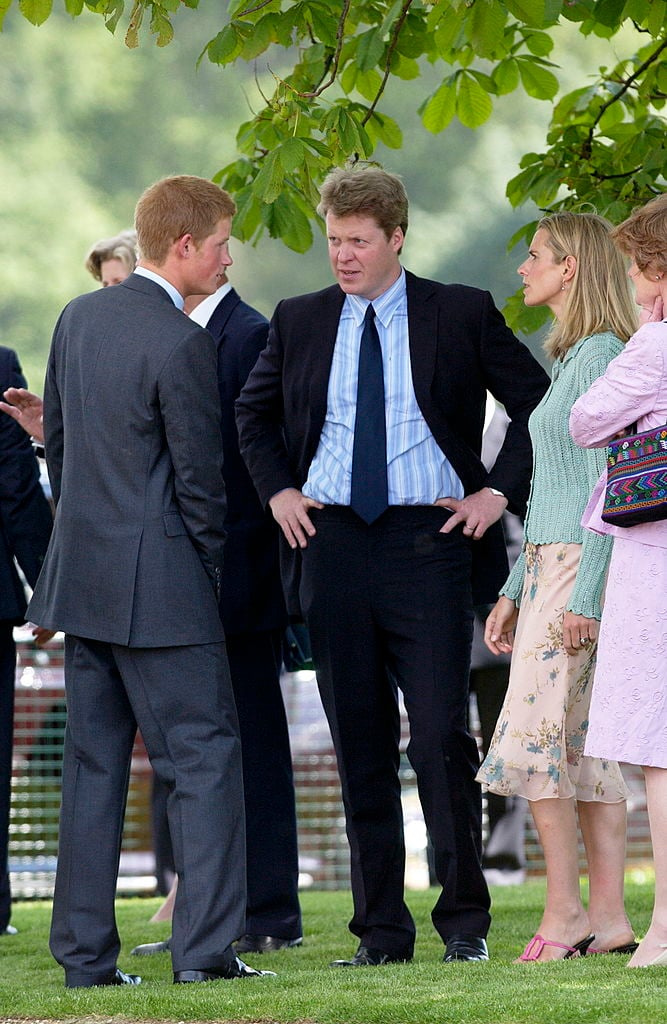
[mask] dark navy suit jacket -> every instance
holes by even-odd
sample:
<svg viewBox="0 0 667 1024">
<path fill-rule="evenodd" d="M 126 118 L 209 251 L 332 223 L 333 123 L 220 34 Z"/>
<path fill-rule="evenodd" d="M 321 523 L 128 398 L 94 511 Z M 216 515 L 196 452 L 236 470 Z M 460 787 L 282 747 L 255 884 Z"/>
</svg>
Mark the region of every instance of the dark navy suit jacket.
<svg viewBox="0 0 667 1024">
<path fill-rule="evenodd" d="M 548 387 L 548 377 L 528 351 L 509 330 L 488 292 L 461 285 L 446 285 L 406 274 L 410 358 L 416 399 L 433 436 L 462 481 L 466 495 L 489 485 L 506 494 L 511 512 L 524 513 L 532 470 L 532 449 L 527 427 L 528 417 Z M 280 301 L 271 320 L 268 343 L 236 404 L 241 451 L 263 502 L 267 503 L 275 493 L 288 487 L 302 488 L 317 448 L 326 414 L 328 382 L 344 294 L 337 284 L 322 291 Z M 499 521 L 474 545 L 473 588 L 476 603 L 494 602 L 509 568 Z M 487 472 L 480 457 L 487 389 L 506 407 L 510 420 L 505 441 L 494 466 Z M 298 614 L 299 553 L 289 550 L 285 541 L 282 551 L 289 612 Z"/>
<path fill-rule="evenodd" d="M 245 302 L 232 288 L 220 302 L 206 326 L 216 342 L 218 357 L 218 384 L 222 408 L 223 474 L 227 496 L 226 534 L 223 579 L 220 602 L 221 617 L 227 635 L 276 629 L 284 626 L 286 618 L 279 568 L 278 528 L 271 514 L 264 509 L 239 450 L 234 406 L 240 392 L 266 343 L 268 332 L 268 320 Z"/>
<path fill-rule="evenodd" d="M 16 624 L 23 622 L 26 605 L 24 590 L 14 563 L 15 557 L 31 588 L 35 585 L 47 548 L 52 526 L 52 515 L 39 481 L 39 467 L 28 436 L 12 418 L 0 413 L 0 620 Z M 10 349 L 0 345 L 0 395 L 9 387 L 26 387 L 16 354 Z"/>
</svg>

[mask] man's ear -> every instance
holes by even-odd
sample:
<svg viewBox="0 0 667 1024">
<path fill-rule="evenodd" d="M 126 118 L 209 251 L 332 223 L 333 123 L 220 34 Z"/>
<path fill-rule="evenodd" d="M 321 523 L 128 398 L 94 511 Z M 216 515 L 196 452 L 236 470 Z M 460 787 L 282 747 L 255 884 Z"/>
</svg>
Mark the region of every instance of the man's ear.
<svg viewBox="0 0 667 1024">
<path fill-rule="evenodd" d="M 181 259 L 189 259 L 191 256 L 195 248 L 193 241 L 193 237 L 191 233 L 187 233 L 177 238 L 174 244 L 175 251 Z"/>
</svg>

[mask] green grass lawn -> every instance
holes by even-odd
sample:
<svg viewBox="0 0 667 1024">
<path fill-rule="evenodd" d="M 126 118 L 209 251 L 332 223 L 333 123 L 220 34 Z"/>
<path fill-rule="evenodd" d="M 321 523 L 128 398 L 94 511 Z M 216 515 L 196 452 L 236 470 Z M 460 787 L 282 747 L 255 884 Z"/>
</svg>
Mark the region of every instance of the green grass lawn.
<svg viewBox="0 0 667 1024">
<path fill-rule="evenodd" d="M 270 955 L 248 957 L 248 963 L 277 971 L 275 978 L 180 986 L 172 986 L 169 955 L 133 959 L 128 952 L 136 943 L 165 937 L 169 926 L 147 924 L 159 901 L 136 898 L 118 902 L 118 918 L 123 944 L 120 966 L 144 977 L 141 987 L 65 990 L 62 971 L 51 958 L 47 946 L 50 905 L 44 902 L 18 903 L 12 919 L 20 934 L 0 939 L 0 1019 L 124 1021 L 313 1022 L 320 1024 L 536 1024 L 660 1024 L 667 1019 L 667 968 L 626 970 L 627 957 L 595 956 L 550 965 L 512 964 L 537 925 L 545 892 L 541 883 L 531 882 L 517 888 L 493 889 L 494 919 L 489 941 L 492 959 L 489 963 L 443 965 L 443 948 L 429 921 L 433 892 L 409 892 L 409 903 L 419 927 L 415 958 L 410 964 L 352 970 L 331 970 L 328 961 L 353 952 L 357 944 L 346 928 L 352 905 L 348 893 L 303 892 L 304 946 Z M 647 928 L 652 902 L 652 881 L 637 874 L 628 878 L 627 905 L 638 935 Z"/>
</svg>

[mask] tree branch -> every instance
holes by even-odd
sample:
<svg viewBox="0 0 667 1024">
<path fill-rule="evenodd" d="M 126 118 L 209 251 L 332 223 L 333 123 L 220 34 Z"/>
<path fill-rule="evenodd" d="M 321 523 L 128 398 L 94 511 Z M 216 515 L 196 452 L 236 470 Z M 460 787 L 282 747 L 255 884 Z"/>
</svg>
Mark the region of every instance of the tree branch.
<svg viewBox="0 0 667 1024">
<path fill-rule="evenodd" d="M 639 166 L 629 171 L 615 174 L 602 174 L 596 171 L 594 171 L 592 176 L 601 181 L 605 181 L 628 178 L 633 176 L 641 171 L 642 165 Z"/>
<path fill-rule="evenodd" d="M 330 72 L 328 80 L 324 81 L 315 91 L 306 93 L 296 93 L 301 98 L 313 99 L 319 96 L 336 81 L 340 58 L 345 36 L 345 24 L 351 4 L 351 0 L 345 0 L 338 23 L 336 35 L 336 48 L 330 63 Z"/>
<path fill-rule="evenodd" d="M 602 105 L 589 129 L 587 139 L 582 148 L 583 153 L 589 156 L 592 150 L 592 144 L 595 129 L 605 112 L 624 95 L 641 76 L 660 56 L 667 47 L 667 37 L 632 75 L 624 81 L 618 93 L 610 98 Z"/>
<path fill-rule="evenodd" d="M 240 19 L 245 17 L 260 10 L 265 7 L 269 5 L 274 0 L 261 0 L 257 4 L 242 11 L 235 16 Z"/>
<path fill-rule="evenodd" d="M 408 11 L 414 0 L 405 0 L 400 14 L 396 21 L 388 46 L 387 51 L 384 74 L 376 95 L 367 113 L 362 120 L 362 126 L 366 124 L 373 115 L 381 96 L 383 93 L 390 74 L 390 70 L 391 58 L 396 48 L 401 29 L 407 16 Z"/>
</svg>

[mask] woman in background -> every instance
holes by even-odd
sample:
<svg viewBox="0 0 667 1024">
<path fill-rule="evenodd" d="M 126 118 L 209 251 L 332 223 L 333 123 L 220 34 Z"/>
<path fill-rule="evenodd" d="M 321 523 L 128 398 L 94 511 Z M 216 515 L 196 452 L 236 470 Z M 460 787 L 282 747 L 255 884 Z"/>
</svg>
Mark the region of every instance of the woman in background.
<svg viewBox="0 0 667 1024">
<path fill-rule="evenodd" d="M 602 452 L 581 450 L 571 439 L 567 428 L 572 405 L 606 369 L 635 328 L 636 318 L 623 260 L 610 239 L 610 225 L 597 215 L 563 212 L 541 219 L 527 258 L 518 271 L 524 281 L 524 302 L 530 306 L 547 306 L 556 317 L 544 347 L 553 361 L 551 386 L 529 420 L 534 456 L 533 478 L 524 530 L 524 547 L 486 623 L 485 640 L 495 654 L 513 651 L 508 691 L 487 756 L 477 777 L 491 792 L 527 798 L 544 852 L 547 881 L 546 902 L 539 928 L 519 959 L 525 962 L 565 959 L 591 952 L 632 952 L 634 936 L 623 905 L 627 789 L 617 763 L 583 756 L 602 596 L 610 549 L 610 539 L 585 532 L 580 519 L 605 460 Z M 580 896 L 577 809 L 586 851 L 590 882 L 588 911 Z"/>
<path fill-rule="evenodd" d="M 655 900 L 650 928 L 627 966 L 636 968 L 667 963 L 667 583 L 667 520 L 626 527 L 604 524 L 600 515 L 604 497 L 605 472 L 585 512 L 584 524 L 595 533 L 612 537 L 613 543 L 599 643 L 598 660 L 585 753 L 591 757 L 612 758 L 643 766 L 655 868 Z M 612 233 L 620 249 L 631 257 L 630 274 L 644 323 L 600 379 L 575 403 L 570 420 L 572 435 L 579 445 L 601 448 L 626 428 L 640 432 L 667 424 L 667 281 L 667 193 L 637 210 Z"/>
<path fill-rule="evenodd" d="M 85 267 L 93 277 L 105 287 L 118 284 L 125 280 L 134 270 L 138 259 L 136 233 L 133 229 L 128 229 L 121 232 L 116 236 L 96 242 L 87 255 L 85 261 Z"/>
</svg>

